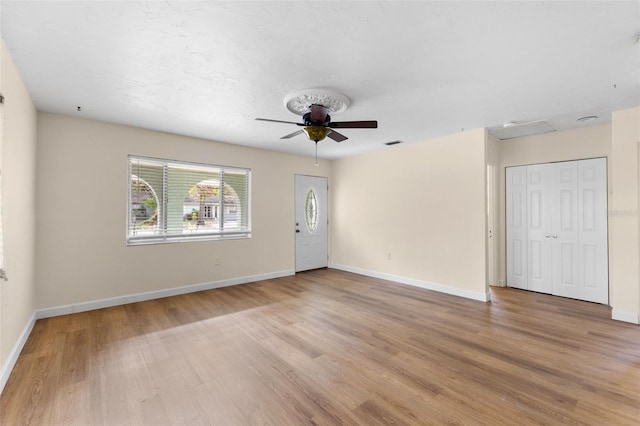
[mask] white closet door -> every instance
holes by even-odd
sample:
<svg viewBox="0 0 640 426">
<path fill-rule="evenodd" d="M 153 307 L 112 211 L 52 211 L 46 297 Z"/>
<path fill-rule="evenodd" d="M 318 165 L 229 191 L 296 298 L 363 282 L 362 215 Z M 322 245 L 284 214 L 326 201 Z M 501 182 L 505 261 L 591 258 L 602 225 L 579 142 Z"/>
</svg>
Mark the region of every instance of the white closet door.
<svg viewBox="0 0 640 426">
<path fill-rule="evenodd" d="M 528 227 L 527 232 L 528 246 L 528 290 L 546 293 L 553 293 L 551 261 L 552 257 L 551 220 L 550 210 L 552 205 L 552 196 L 553 180 L 550 172 L 551 164 L 527 165 L 527 197 Z"/>
<path fill-rule="evenodd" d="M 593 159 L 506 168 L 507 286 L 606 304 L 608 300 L 607 194 L 607 177 L 606 158 Z"/>
<path fill-rule="evenodd" d="M 581 239 L 578 251 L 579 261 L 581 268 L 581 284 L 580 299 L 608 305 L 608 256 L 607 233 L 607 166 L 605 158 L 581 160 L 578 165 L 579 183 L 579 205 L 580 231 Z"/>
<path fill-rule="evenodd" d="M 551 229 L 553 284 L 552 294 L 574 298 L 580 298 L 581 278 L 579 263 L 580 233 L 578 201 L 578 161 L 569 161 L 549 164 L 549 174 L 553 184 L 551 192 L 551 203 L 549 211 L 551 219 Z"/>
<path fill-rule="evenodd" d="M 507 254 L 507 285 L 514 288 L 527 289 L 527 199 L 526 187 L 527 171 L 526 165 L 519 167 L 510 167 L 506 168 L 506 216 Z"/>
</svg>

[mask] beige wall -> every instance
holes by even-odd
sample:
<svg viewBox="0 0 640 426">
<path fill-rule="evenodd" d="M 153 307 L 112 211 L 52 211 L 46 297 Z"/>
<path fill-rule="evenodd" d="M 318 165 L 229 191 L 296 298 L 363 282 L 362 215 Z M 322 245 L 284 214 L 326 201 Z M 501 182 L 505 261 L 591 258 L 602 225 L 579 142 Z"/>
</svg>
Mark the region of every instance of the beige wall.
<svg viewBox="0 0 640 426">
<path fill-rule="evenodd" d="M 5 258 L 8 281 L 0 281 L 0 364 L 3 368 L 1 373 L 8 373 L 4 368 L 28 325 L 35 311 L 34 257 L 35 243 L 35 208 L 36 110 L 27 90 L 3 40 L 0 43 L 0 92 L 5 96 L 5 103 L 3 107 L 4 121 L 2 176 L 2 203 Z"/>
<path fill-rule="evenodd" d="M 626 110 L 614 112 L 612 116 L 612 164 L 610 172 L 612 189 L 609 206 L 610 293 L 614 319 L 615 318 L 637 323 L 640 315 L 640 249 L 639 222 L 640 218 L 639 207 L 639 155 L 638 144 L 640 144 L 640 107 Z"/>
<path fill-rule="evenodd" d="M 611 128 L 610 124 L 606 124 L 567 131 L 549 133 L 533 136 L 501 141 L 498 142 L 500 163 L 499 174 L 499 228 L 501 233 L 498 238 L 499 244 L 499 283 L 504 286 L 506 277 L 505 217 L 505 167 L 542 163 L 602 157 L 610 157 L 611 145 Z"/>
<path fill-rule="evenodd" d="M 69 116 L 38 113 L 38 179 L 37 307 L 41 309 L 179 287 L 282 272 L 291 272 L 294 268 L 294 174 L 328 176 L 330 169 L 328 160 L 315 167 L 313 158 L 295 156 L 93 121 Z M 126 246 L 127 154 L 251 168 L 252 172 L 252 238 L 246 239 L 134 246 Z M 214 264 L 216 257 L 221 259 L 221 265 Z M 309 142 L 310 153 L 314 146 Z"/>
<path fill-rule="evenodd" d="M 581 159 L 609 156 L 611 140 L 611 124 L 604 124 L 566 131 L 547 133 L 528 137 L 499 141 L 501 167 Z"/>
<path fill-rule="evenodd" d="M 397 276 L 472 292 L 476 294 L 486 294 L 485 205 L 485 151 L 486 133 L 483 128 L 437 139 L 392 147 L 371 153 L 333 161 L 332 173 L 333 184 L 331 192 L 333 219 L 331 223 L 331 265 L 370 273 Z"/>
</svg>

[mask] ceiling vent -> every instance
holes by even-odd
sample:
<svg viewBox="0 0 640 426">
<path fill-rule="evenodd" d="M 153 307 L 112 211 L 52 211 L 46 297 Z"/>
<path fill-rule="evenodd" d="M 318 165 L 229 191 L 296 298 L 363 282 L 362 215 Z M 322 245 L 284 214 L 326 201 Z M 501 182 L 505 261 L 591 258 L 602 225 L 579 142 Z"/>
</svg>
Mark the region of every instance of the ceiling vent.
<svg viewBox="0 0 640 426">
<path fill-rule="evenodd" d="M 556 130 L 546 119 L 523 123 L 511 122 L 505 123 L 504 126 L 488 128 L 489 134 L 500 140 L 504 140 L 535 135 L 544 133 L 555 132 Z"/>
</svg>

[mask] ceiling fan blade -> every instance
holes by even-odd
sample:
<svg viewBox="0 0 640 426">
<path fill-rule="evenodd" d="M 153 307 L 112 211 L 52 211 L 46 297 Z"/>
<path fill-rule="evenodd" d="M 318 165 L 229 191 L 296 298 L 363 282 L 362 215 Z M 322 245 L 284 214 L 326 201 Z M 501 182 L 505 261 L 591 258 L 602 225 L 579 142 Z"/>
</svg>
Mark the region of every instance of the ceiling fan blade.
<svg viewBox="0 0 640 426">
<path fill-rule="evenodd" d="M 292 124 L 303 126 L 305 124 L 294 122 L 286 121 L 271 119 L 261 118 L 257 118 L 254 120 L 260 121 L 275 122 L 279 123 Z"/>
<path fill-rule="evenodd" d="M 328 137 L 337 142 L 341 142 L 348 139 L 347 137 L 333 130 L 332 130 L 328 133 L 327 137 Z"/>
<path fill-rule="evenodd" d="M 288 139 L 296 136 L 305 132 L 302 130 L 298 130 L 298 131 L 291 133 L 280 138 L 281 139 Z"/>
<path fill-rule="evenodd" d="M 368 121 L 351 121 L 333 122 L 329 123 L 328 127 L 333 128 L 377 128 L 377 120 L 370 120 Z"/>
<path fill-rule="evenodd" d="M 328 108 L 318 104 L 313 104 L 310 108 L 310 120 L 313 122 L 320 123 L 324 123 L 326 120 L 328 112 Z"/>
</svg>

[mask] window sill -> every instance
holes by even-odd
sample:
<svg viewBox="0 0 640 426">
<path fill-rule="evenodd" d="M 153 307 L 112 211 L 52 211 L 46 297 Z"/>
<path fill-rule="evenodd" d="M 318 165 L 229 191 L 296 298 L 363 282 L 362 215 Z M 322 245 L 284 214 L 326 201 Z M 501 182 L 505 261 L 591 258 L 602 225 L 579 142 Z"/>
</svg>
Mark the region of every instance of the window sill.
<svg viewBox="0 0 640 426">
<path fill-rule="evenodd" d="M 251 232 L 247 232 L 245 233 L 219 235 L 178 236 L 162 237 L 151 237 L 128 239 L 126 245 L 129 246 L 151 245 L 160 244 L 183 243 L 190 242 L 213 241 L 218 241 L 242 239 L 251 239 Z"/>
</svg>

